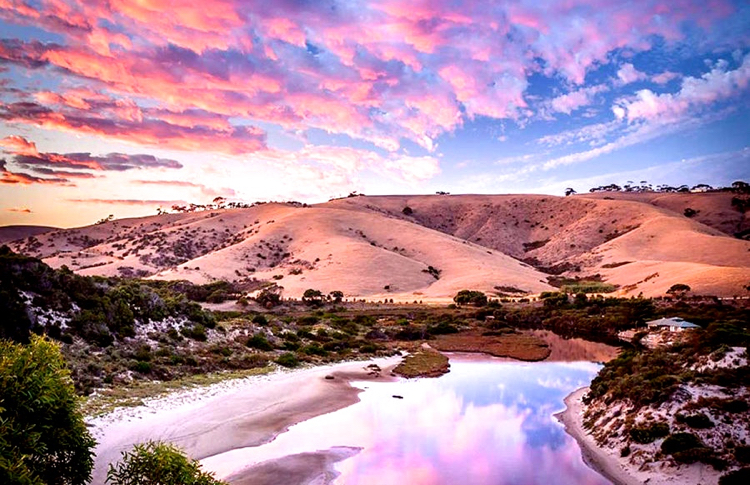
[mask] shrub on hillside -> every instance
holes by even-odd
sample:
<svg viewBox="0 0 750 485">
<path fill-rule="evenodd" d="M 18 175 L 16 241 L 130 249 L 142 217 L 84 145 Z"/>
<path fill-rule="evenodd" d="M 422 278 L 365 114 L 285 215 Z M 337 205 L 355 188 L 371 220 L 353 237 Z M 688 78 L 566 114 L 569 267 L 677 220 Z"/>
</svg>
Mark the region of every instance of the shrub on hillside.
<svg viewBox="0 0 750 485">
<path fill-rule="evenodd" d="M 657 439 L 667 436 L 670 430 L 668 425 L 665 423 L 654 423 L 649 426 L 635 427 L 630 430 L 630 436 L 633 441 L 643 444 L 651 443 Z"/>
<path fill-rule="evenodd" d="M 136 444 L 130 452 L 123 452 L 122 460 L 115 465 L 110 465 L 107 475 L 106 483 L 113 485 L 146 485 L 169 484 L 192 485 L 225 485 L 225 483 L 214 478 L 212 474 L 203 472 L 199 462 L 189 458 L 173 445 L 162 443 L 148 442 L 144 444 Z"/>
<path fill-rule="evenodd" d="M 720 477 L 719 481 L 719 485 L 745 485 L 750 482 L 750 467 L 745 467 L 725 474 Z"/>
<path fill-rule="evenodd" d="M 677 421 L 687 424 L 690 427 L 694 429 L 706 429 L 714 427 L 713 421 L 706 415 L 702 413 L 695 414 L 689 415 L 684 415 L 678 414 L 676 417 Z"/>
<path fill-rule="evenodd" d="M 694 448 L 700 448 L 704 447 L 702 440 L 692 433 L 680 432 L 669 435 L 664 441 L 661 446 L 661 450 L 663 453 L 671 455 L 676 453 L 681 452 Z"/>
<path fill-rule="evenodd" d="M 280 365 L 286 367 L 291 368 L 299 366 L 299 361 L 296 355 L 292 352 L 288 352 L 281 355 L 277 358 L 275 362 Z"/>
<path fill-rule="evenodd" d="M 264 351 L 269 351 L 273 350 L 273 346 L 267 339 L 265 335 L 261 334 L 256 334 L 250 337 L 246 343 L 247 346 L 253 348 Z"/>
<path fill-rule="evenodd" d="M 267 325 L 268 321 L 265 315 L 261 314 L 258 314 L 253 317 L 252 322 L 253 323 L 263 326 Z"/>
</svg>

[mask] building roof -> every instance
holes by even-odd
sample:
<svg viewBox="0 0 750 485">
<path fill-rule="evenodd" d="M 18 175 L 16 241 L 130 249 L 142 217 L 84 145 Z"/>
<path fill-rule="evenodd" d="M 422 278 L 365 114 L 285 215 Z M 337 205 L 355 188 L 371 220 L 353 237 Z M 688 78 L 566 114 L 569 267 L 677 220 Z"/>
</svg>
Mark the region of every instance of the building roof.
<svg viewBox="0 0 750 485">
<path fill-rule="evenodd" d="M 700 326 L 693 323 L 685 320 L 679 317 L 672 317 L 668 318 L 663 318 L 646 322 L 649 327 L 660 326 L 677 327 L 686 328 L 701 328 Z"/>
</svg>

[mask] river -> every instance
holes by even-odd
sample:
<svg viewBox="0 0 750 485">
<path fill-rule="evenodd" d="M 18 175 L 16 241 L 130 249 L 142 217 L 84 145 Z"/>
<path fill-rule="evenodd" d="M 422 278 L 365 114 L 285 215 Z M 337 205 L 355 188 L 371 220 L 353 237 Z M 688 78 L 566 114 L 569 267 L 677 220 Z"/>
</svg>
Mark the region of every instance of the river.
<svg viewBox="0 0 750 485">
<path fill-rule="evenodd" d="M 203 467 L 234 483 L 311 483 L 311 474 L 299 473 L 299 463 L 310 463 L 310 457 L 325 458 L 323 467 L 312 482 L 345 485 L 441 485 L 445 484 L 480 485 L 601 485 L 610 483 L 585 465 L 578 445 L 552 415 L 564 409 L 563 399 L 574 390 L 590 383 L 601 366 L 591 362 L 549 362 L 525 363 L 458 354 L 451 356 L 451 372 L 439 378 L 403 379 L 392 382 L 355 382 L 363 391 L 357 404 L 298 423 L 269 443 L 261 446 L 237 449 L 202 460 Z"/>
</svg>

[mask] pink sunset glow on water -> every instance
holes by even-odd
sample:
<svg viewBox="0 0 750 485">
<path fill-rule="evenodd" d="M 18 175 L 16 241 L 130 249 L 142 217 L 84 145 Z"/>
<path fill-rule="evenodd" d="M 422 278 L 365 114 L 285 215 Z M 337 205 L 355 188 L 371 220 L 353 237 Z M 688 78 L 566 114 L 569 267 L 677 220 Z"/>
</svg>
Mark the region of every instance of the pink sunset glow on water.
<svg viewBox="0 0 750 485">
<path fill-rule="evenodd" d="M 364 390 L 359 403 L 336 412 L 314 418 L 294 426 L 267 445 L 235 450 L 203 460 L 204 466 L 222 477 L 251 477 L 254 465 L 292 455 L 319 451 L 349 449 L 335 465 L 335 484 L 380 485 L 400 483 L 414 485 L 457 484 L 497 485 L 526 484 L 571 484 L 598 485 L 610 483 L 584 464 L 579 446 L 564 430 L 552 415 L 564 408 L 563 398 L 575 389 L 588 384 L 599 368 L 594 363 L 541 363 L 527 364 L 490 360 L 472 361 L 452 358 L 450 373 L 437 379 L 402 380 L 389 383 L 358 383 Z M 280 483 L 285 483 L 283 474 L 277 477 Z"/>
</svg>

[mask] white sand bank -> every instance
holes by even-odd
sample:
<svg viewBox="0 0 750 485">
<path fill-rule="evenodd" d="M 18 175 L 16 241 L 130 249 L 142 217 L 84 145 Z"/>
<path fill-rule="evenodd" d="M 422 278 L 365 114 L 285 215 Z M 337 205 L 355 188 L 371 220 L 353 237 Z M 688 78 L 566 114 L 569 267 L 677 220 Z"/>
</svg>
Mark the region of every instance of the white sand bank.
<svg viewBox="0 0 750 485">
<path fill-rule="evenodd" d="M 295 423 L 357 403 L 360 390 L 348 384 L 352 380 L 390 379 L 390 369 L 399 362 L 399 356 L 368 361 L 342 363 L 291 372 L 281 372 L 213 385 L 207 388 L 181 392 L 148 402 L 145 406 L 123 410 L 90 420 L 92 434 L 98 441 L 92 485 L 103 485 L 109 464 L 117 461 L 123 451 L 129 450 L 136 443 L 152 440 L 171 442 L 185 450 L 192 458 L 201 459 L 241 447 L 255 446 L 269 441 Z M 374 363 L 384 369 L 379 376 L 371 375 L 366 366 Z M 333 380 L 324 379 L 326 375 L 336 376 Z"/>
</svg>

